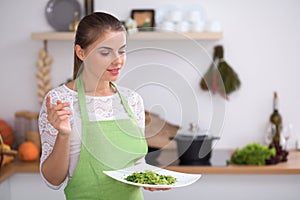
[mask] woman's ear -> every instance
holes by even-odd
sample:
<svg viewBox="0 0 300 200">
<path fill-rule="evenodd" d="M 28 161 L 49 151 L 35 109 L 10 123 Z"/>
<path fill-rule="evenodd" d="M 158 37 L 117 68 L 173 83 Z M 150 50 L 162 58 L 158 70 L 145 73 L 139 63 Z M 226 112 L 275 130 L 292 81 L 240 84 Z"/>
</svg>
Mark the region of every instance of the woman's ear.
<svg viewBox="0 0 300 200">
<path fill-rule="evenodd" d="M 84 50 L 79 46 L 81 45 L 76 44 L 75 47 L 75 52 L 77 56 L 80 60 L 83 60 L 84 58 Z"/>
</svg>

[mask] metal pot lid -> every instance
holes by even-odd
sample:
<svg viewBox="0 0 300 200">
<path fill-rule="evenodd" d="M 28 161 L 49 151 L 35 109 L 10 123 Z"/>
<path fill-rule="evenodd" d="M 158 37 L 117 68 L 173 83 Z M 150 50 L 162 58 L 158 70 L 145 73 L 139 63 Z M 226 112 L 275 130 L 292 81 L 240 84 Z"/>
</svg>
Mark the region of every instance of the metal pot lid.
<svg viewBox="0 0 300 200">
<path fill-rule="evenodd" d="M 205 137 L 203 136 L 207 136 L 209 135 L 209 131 L 207 130 L 201 130 L 197 124 L 195 123 L 190 123 L 188 128 L 182 128 L 178 130 L 177 135 L 182 136 L 189 136 L 194 137 L 201 136 Z"/>
<path fill-rule="evenodd" d="M 173 138 L 170 139 L 174 139 L 176 141 L 182 141 L 187 140 L 192 141 L 196 141 L 211 140 L 219 139 L 221 138 L 207 135 L 189 136 L 191 135 L 189 135 L 177 135 Z"/>
<path fill-rule="evenodd" d="M 190 127 L 187 129 L 179 129 L 175 137 L 173 138 L 176 140 L 208 140 L 219 139 L 219 137 L 215 137 L 210 135 L 208 130 L 200 130 L 199 126 L 195 123 L 190 123 Z"/>
</svg>

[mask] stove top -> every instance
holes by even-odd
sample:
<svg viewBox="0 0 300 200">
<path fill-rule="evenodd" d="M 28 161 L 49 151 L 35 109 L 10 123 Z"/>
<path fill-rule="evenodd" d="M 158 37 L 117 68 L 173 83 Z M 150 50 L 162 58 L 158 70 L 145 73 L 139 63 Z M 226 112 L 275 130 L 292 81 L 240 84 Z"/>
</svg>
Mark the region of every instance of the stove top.
<svg viewBox="0 0 300 200">
<path fill-rule="evenodd" d="M 152 165 L 159 166 L 227 166 L 227 162 L 230 158 L 230 154 L 231 155 L 229 150 L 221 150 L 217 149 L 212 151 L 211 153 L 211 157 L 209 161 L 194 161 L 185 163 L 181 162 L 178 158 L 177 151 L 176 149 L 167 149 L 163 150 L 153 149 L 149 149 L 149 153 L 147 154 L 145 158 L 147 163 Z"/>
</svg>

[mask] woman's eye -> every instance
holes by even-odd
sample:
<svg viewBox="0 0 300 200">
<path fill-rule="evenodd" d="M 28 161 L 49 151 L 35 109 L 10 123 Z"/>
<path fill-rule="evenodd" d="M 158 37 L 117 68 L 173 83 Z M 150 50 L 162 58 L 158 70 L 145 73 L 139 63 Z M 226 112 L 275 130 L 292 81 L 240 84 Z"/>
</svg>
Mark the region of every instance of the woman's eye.
<svg viewBox="0 0 300 200">
<path fill-rule="evenodd" d="M 119 53 L 121 55 L 126 53 L 126 50 L 120 50 Z"/>
<path fill-rule="evenodd" d="M 106 51 L 101 52 L 99 53 L 104 56 L 108 56 L 110 52 Z"/>
</svg>

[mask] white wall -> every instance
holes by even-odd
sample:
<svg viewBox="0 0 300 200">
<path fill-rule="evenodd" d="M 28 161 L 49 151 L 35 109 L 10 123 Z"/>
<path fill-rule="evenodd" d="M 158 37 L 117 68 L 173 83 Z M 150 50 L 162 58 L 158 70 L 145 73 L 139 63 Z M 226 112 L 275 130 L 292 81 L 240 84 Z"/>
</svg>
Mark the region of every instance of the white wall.
<svg viewBox="0 0 300 200">
<path fill-rule="evenodd" d="M 298 46 L 300 46 L 300 25 L 298 19 L 300 19 L 300 1 L 294 0 L 283 1 L 279 0 L 247 1 L 229 0 L 225 2 L 220 0 L 201 0 L 201 5 L 205 8 L 208 19 L 216 19 L 221 22 L 224 32 L 224 40 L 211 42 L 197 41 L 187 41 L 159 42 L 155 41 L 147 42 L 129 42 L 129 49 L 128 62 L 120 80 L 120 84 L 131 86 L 138 90 L 144 98 L 146 108 L 160 113 L 171 122 L 185 125 L 189 122 L 199 120 L 202 127 L 209 127 L 212 117 L 217 117 L 216 131 L 224 124 L 221 134 L 222 138 L 217 144 L 217 148 L 231 148 L 240 147 L 252 141 L 262 142 L 265 134 L 265 127 L 272 109 L 272 96 L 274 90 L 278 91 L 280 99 L 280 110 L 284 119 L 292 122 L 294 126 L 294 135 L 289 145 L 293 149 L 296 137 L 300 138 L 300 125 L 298 115 L 300 103 L 300 83 L 297 77 L 300 71 L 298 64 Z M 1 98 L 0 117 L 13 125 L 14 111 L 25 110 L 38 111 L 39 107 L 35 74 L 36 70 L 35 63 L 38 51 L 42 46 L 42 41 L 33 41 L 30 37 L 32 32 L 52 30 L 45 19 L 44 10 L 47 0 L 33 1 L 1 0 L 0 5 L 1 30 L 0 49 L 2 64 L 0 76 L 0 84 Z M 232 67 L 237 71 L 242 82 L 242 88 L 230 96 L 230 101 L 224 102 L 218 95 L 211 98 L 207 92 L 203 92 L 199 88 L 200 75 L 206 71 L 213 48 L 217 44 L 223 44 L 225 49 L 225 58 Z M 73 56 L 72 47 L 72 41 L 52 41 L 48 44 L 50 53 L 55 59 L 52 68 L 52 86 L 56 86 L 71 76 Z M 103 1 L 95 0 L 97 10 L 108 10 L 123 18 L 130 16 L 128 8 L 137 8 L 164 7 L 168 1 L 146 1 L 142 0 L 123 3 L 119 1 Z M 141 88 L 142 80 L 150 81 L 152 77 L 156 84 L 150 84 Z M 156 47 L 150 51 L 132 51 L 141 47 Z M 196 1 L 175 1 L 179 4 L 186 6 Z M 177 56 L 173 54 L 159 51 L 157 48 L 175 52 Z M 137 73 L 140 77 L 129 78 Z M 164 67 L 153 64 L 153 60 Z M 157 83 L 166 85 L 157 87 Z M 175 83 L 169 80 L 175 78 Z"/>
</svg>

